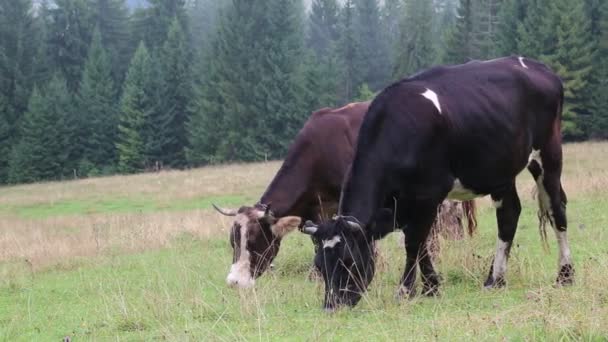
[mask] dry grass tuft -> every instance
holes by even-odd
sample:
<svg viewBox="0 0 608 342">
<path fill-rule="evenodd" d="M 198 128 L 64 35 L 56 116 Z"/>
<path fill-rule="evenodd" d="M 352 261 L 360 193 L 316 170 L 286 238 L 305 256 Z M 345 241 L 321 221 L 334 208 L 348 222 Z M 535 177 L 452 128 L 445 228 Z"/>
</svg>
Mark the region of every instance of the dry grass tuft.
<svg viewBox="0 0 608 342">
<path fill-rule="evenodd" d="M 209 209 L 196 210 L 92 214 L 50 216 L 39 219 L 28 219 L 20 217 L 9 210 L 0 211 L 0 261 L 22 260 L 30 264 L 33 270 L 73 257 L 97 255 L 109 251 L 120 251 L 135 252 L 167 246 L 178 235 L 189 234 L 197 239 L 220 235 L 226 238 L 229 220 Z M 47 183 L 0 188 L 0 208 L 31 207 L 38 205 L 51 205 L 63 201 L 84 202 L 94 200 L 119 198 L 124 201 L 134 200 L 143 198 L 156 203 L 168 203 L 172 201 L 186 201 L 196 198 L 235 194 L 258 198 L 280 166 L 279 162 L 208 167 L 184 171 L 175 171 L 129 176 L 119 176 L 64 182 Z M 591 142 L 564 145 L 564 187 L 570 199 L 583 196 L 594 196 L 604 194 L 608 189 L 608 144 Z M 534 184 L 529 173 L 525 170 L 518 179 L 519 196 L 525 201 L 531 200 L 534 190 Z M 488 208 L 491 204 L 487 198 L 478 201 L 481 209 Z"/>
</svg>

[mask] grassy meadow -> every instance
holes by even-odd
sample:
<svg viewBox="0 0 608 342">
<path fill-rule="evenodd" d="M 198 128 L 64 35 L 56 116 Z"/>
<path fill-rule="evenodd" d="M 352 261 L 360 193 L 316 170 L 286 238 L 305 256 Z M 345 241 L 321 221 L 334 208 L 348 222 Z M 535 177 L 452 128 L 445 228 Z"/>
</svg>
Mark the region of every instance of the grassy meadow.
<svg viewBox="0 0 608 342">
<path fill-rule="evenodd" d="M 404 253 L 396 233 L 382 241 L 378 272 L 366 296 L 356 308 L 326 315 L 321 309 L 323 284 L 307 279 L 313 251 L 309 238 L 296 232 L 284 239 L 274 270 L 260 277 L 254 290 L 227 289 L 224 280 L 232 260 L 228 238 L 230 220 L 214 212 L 209 205 L 213 202 L 227 207 L 255 203 L 279 167 L 279 162 L 211 167 L 187 171 L 104 178 L 0 188 L 0 341 L 58 341 L 69 336 L 74 341 L 194 340 L 199 341 L 267 340 L 314 341 L 436 340 L 463 341 L 529 340 L 608 341 L 608 152 L 608 143 L 566 144 L 563 183 L 569 198 L 570 241 L 576 269 L 576 284 L 568 289 L 552 287 L 557 271 L 557 246 L 551 231 L 548 252 L 543 249 L 539 236 L 532 178 L 526 171 L 518 179 L 523 210 L 507 274 L 508 287 L 500 290 L 481 290 L 497 243 L 494 210 L 487 199 L 479 200 L 480 227 L 477 236 L 458 241 L 442 241 L 442 251 L 436 265 L 444 280 L 441 297 L 396 301 L 395 294 L 404 264 Z"/>
</svg>

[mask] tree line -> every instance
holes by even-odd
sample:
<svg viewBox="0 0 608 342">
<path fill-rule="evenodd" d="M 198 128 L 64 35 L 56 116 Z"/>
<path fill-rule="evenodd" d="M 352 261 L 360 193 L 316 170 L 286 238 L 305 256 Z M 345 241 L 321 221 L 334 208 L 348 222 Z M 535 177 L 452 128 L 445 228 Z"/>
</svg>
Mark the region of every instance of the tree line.
<svg viewBox="0 0 608 342">
<path fill-rule="evenodd" d="M 393 82 L 437 63 L 458 63 L 515 54 L 540 59 L 560 74 L 566 86 L 563 133 L 566 140 L 608 138 L 608 0 L 313 0 L 309 8 L 302 0 L 148 0 L 147 6 L 131 11 L 124 0 L 56 0 L 52 1 L 0 0 L 0 183 L 17 183 L 135 172 L 163 168 L 184 168 L 231 161 L 251 161 L 281 158 L 301 125 L 314 110 L 372 98 L 375 93 Z"/>
</svg>

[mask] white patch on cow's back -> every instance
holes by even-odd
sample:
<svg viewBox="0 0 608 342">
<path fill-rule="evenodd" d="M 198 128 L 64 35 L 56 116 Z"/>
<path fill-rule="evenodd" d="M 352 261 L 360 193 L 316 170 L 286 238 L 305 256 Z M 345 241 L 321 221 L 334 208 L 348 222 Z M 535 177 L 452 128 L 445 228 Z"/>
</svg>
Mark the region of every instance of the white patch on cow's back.
<svg viewBox="0 0 608 342">
<path fill-rule="evenodd" d="M 462 184 L 459 179 L 455 179 L 452 188 L 448 194 L 447 198 L 454 200 L 460 200 L 462 201 L 471 200 L 481 196 L 482 195 L 475 194 L 472 190 L 465 188 Z"/>
<path fill-rule="evenodd" d="M 244 214 L 238 214 L 235 219 L 236 224 L 240 225 L 240 252 L 239 259 L 231 266 L 230 271 L 225 281 L 231 286 L 237 286 L 243 288 L 248 288 L 254 286 L 256 280 L 251 276 L 250 265 L 250 253 L 247 249 L 247 237 L 248 217 Z"/>
<path fill-rule="evenodd" d="M 427 88 L 425 92 L 421 94 L 423 96 L 432 102 L 437 109 L 440 114 L 442 113 L 441 107 L 439 101 L 437 94 L 433 91 Z"/>
<path fill-rule="evenodd" d="M 325 240 L 322 241 L 323 245 L 323 248 L 334 248 L 341 240 L 340 236 L 336 235 L 331 239 Z"/>
<path fill-rule="evenodd" d="M 519 62 L 523 68 L 524 67 L 526 69 L 528 69 L 528 67 L 524 62 L 524 57 L 520 57 L 522 56 L 518 57 Z"/>
</svg>

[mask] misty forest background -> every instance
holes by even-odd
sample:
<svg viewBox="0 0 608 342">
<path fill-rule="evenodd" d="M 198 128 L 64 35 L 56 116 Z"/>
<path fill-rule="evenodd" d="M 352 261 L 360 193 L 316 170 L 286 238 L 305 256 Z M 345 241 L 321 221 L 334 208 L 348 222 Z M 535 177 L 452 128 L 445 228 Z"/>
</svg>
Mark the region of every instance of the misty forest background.
<svg viewBox="0 0 608 342">
<path fill-rule="evenodd" d="M 184 168 L 231 161 L 251 161 L 281 158 L 302 124 L 314 110 L 369 99 L 385 86 L 423 68 L 440 63 L 457 63 L 514 54 L 542 59 L 561 75 L 566 87 L 563 133 L 567 140 L 608 139 L 608 1 L 604 0 L 278 0 L 56 0 L 52 1 L 0 0 L 0 183 L 18 183 L 133 172 L 163 168 Z"/>
</svg>

